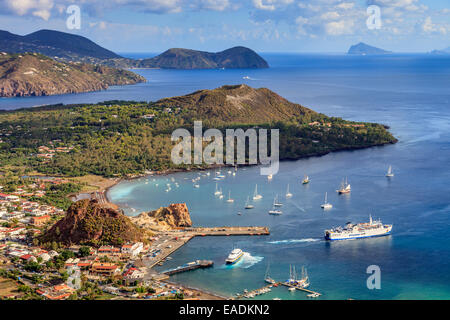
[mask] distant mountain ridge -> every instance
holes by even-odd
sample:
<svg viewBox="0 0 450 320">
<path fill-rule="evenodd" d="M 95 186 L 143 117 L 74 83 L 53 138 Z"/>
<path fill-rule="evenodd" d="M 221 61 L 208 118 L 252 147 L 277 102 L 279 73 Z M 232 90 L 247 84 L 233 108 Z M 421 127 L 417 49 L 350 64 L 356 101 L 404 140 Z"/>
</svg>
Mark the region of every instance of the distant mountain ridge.
<svg viewBox="0 0 450 320">
<path fill-rule="evenodd" d="M 0 30 L 0 52 L 15 53 L 24 53 L 29 52 L 42 54 L 58 60 L 68 62 L 73 61 L 105 65 L 123 68 L 158 68 L 181 69 L 202 69 L 225 68 L 269 68 L 268 63 L 253 50 L 240 46 L 232 48 L 216 53 L 186 49 L 178 48 L 172 48 L 153 58 L 136 60 L 123 57 L 98 45 L 85 37 L 69 33 L 51 30 L 42 30 L 23 36 Z"/>
<path fill-rule="evenodd" d="M 348 54 L 359 55 L 373 55 L 384 54 L 388 54 L 392 53 L 392 52 L 372 46 L 369 45 L 362 42 L 358 43 L 358 44 L 351 46 L 349 50 L 348 49 Z"/>
<path fill-rule="evenodd" d="M 122 58 L 122 57 L 98 45 L 92 41 L 84 37 L 78 35 L 51 30 L 43 29 L 24 36 L 13 34 L 7 31 L 0 31 L 0 51 L 15 53 L 36 52 L 48 56 L 74 60 L 78 60 L 86 57 L 90 57 L 100 59 L 107 59 Z"/>
</svg>

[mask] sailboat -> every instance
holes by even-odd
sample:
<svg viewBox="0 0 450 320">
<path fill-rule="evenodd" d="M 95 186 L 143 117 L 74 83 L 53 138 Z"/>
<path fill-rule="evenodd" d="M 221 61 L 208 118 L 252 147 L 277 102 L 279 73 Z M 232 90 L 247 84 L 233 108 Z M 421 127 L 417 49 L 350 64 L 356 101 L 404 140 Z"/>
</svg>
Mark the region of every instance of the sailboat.
<svg viewBox="0 0 450 320">
<path fill-rule="evenodd" d="M 275 206 L 273 207 L 279 207 L 283 206 L 283 204 L 279 202 L 278 201 L 278 194 L 276 194 L 273 205 Z"/>
<path fill-rule="evenodd" d="M 290 264 L 290 276 L 286 283 L 293 286 L 305 288 L 309 286 L 309 278 L 307 274 L 306 268 L 302 267 L 302 271 L 300 280 L 295 269 L 295 265 L 293 268 Z"/>
<path fill-rule="evenodd" d="M 257 185 L 256 183 L 254 194 L 253 196 L 253 200 L 258 200 L 262 199 L 262 195 L 258 194 Z"/>
<path fill-rule="evenodd" d="M 270 277 L 269 272 L 270 268 L 270 264 L 268 264 L 267 267 L 264 279 L 264 281 L 271 284 L 275 284 L 276 282 L 275 280 Z"/>
<path fill-rule="evenodd" d="M 309 176 L 305 175 L 304 180 L 303 178 L 302 184 L 308 184 L 310 181 Z"/>
<path fill-rule="evenodd" d="M 282 213 L 282 211 L 278 209 L 276 209 L 276 198 L 275 196 L 272 209 L 271 210 L 270 209 L 268 213 L 272 215 L 281 215 Z"/>
<path fill-rule="evenodd" d="M 220 190 L 219 199 L 223 199 L 223 196 L 224 198 L 222 191 L 222 187 Z"/>
<path fill-rule="evenodd" d="M 231 198 L 231 191 L 229 191 L 229 196 L 227 200 L 228 203 L 233 203 L 234 201 L 235 200 Z"/>
<path fill-rule="evenodd" d="M 285 194 L 286 198 L 290 198 L 294 195 L 291 193 L 290 194 L 289 187 L 289 183 L 287 186 L 286 196 Z"/>
<path fill-rule="evenodd" d="M 347 180 L 347 178 L 346 177 L 345 182 L 343 180 L 340 187 L 337 191 L 339 194 L 346 194 L 351 192 L 351 187 Z"/>
<path fill-rule="evenodd" d="M 253 209 L 254 207 L 253 205 L 249 203 L 249 197 L 247 197 L 247 200 L 245 205 L 245 209 Z"/>
<path fill-rule="evenodd" d="M 390 165 L 387 172 L 386 177 L 393 177 L 394 175 L 392 168 L 392 166 Z"/>
<path fill-rule="evenodd" d="M 332 204 L 328 203 L 327 198 L 327 191 L 325 194 L 325 200 L 323 204 L 322 203 L 321 208 L 326 209 L 331 209 L 333 207 Z"/>
<path fill-rule="evenodd" d="M 221 195 L 221 191 L 218 189 L 218 185 L 216 182 L 216 187 L 214 195 L 216 196 Z"/>
</svg>

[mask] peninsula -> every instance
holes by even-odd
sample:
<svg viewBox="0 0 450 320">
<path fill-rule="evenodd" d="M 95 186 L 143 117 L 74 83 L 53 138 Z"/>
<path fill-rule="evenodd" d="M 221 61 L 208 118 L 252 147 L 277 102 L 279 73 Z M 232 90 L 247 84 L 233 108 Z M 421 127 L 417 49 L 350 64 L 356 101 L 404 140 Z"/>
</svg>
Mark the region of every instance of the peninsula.
<svg viewBox="0 0 450 320">
<path fill-rule="evenodd" d="M 146 81 L 145 78 L 130 71 L 92 64 L 60 62 L 43 55 L 35 53 L 15 54 L 8 54 L 4 52 L 0 54 L 0 97 L 42 96 L 51 95 L 95 91 L 107 89 L 111 85 L 124 85 L 133 84 Z"/>
</svg>

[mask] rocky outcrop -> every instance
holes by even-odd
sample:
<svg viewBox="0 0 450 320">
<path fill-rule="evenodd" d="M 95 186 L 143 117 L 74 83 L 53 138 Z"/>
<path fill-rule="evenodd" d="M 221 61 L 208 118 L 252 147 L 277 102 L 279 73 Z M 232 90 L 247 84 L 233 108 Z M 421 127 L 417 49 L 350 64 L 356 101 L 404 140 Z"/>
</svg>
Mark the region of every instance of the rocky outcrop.
<svg viewBox="0 0 450 320">
<path fill-rule="evenodd" d="M 188 227 L 192 226 L 192 223 L 188 209 L 185 203 L 180 203 L 176 204 L 172 204 L 167 207 L 162 207 L 156 210 L 148 212 L 144 212 L 137 216 L 132 218 L 133 222 L 140 227 L 143 228 L 155 230 L 167 230 L 180 227 Z"/>
<path fill-rule="evenodd" d="M 43 243 L 55 241 L 68 245 L 73 244 L 82 244 L 101 245 L 105 244 L 112 245 L 119 245 L 131 241 L 141 241 L 145 240 L 145 233 L 132 223 L 130 219 L 120 212 L 105 206 L 99 204 L 97 200 L 90 200 L 86 199 L 78 201 L 70 206 L 65 217 L 52 226 L 47 232 L 42 235 L 40 239 Z"/>
</svg>

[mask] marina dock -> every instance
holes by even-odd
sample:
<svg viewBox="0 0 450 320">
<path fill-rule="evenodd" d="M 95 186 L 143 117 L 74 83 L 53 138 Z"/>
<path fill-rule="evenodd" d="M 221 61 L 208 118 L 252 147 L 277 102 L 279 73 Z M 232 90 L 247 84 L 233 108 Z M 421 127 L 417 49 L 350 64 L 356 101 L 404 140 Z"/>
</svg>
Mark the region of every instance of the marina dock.
<svg viewBox="0 0 450 320">
<path fill-rule="evenodd" d="M 194 262 L 190 262 L 178 267 L 164 271 L 161 273 L 168 275 L 172 275 L 178 273 L 189 271 L 202 268 L 208 268 L 213 266 L 214 262 L 210 260 L 198 260 Z"/>
<path fill-rule="evenodd" d="M 320 296 L 323 294 L 298 286 L 292 285 L 288 283 L 284 282 L 277 282 L 273 284 L 269 284 L 260 288 L 246 292 L 238 294 L 233 298 L 235 299 L 250 298 L 256 297 L 255 296 L 270 292 L 270 289 L 275 286 L 275 287 L 280 286 L 292 287 L 298 290 L 306 292 L 310 294 L 316 295 L 316 297 Z"/>
</svg>

